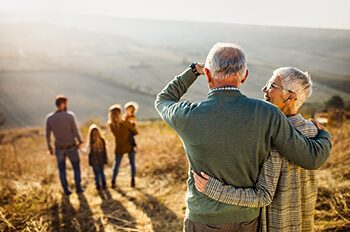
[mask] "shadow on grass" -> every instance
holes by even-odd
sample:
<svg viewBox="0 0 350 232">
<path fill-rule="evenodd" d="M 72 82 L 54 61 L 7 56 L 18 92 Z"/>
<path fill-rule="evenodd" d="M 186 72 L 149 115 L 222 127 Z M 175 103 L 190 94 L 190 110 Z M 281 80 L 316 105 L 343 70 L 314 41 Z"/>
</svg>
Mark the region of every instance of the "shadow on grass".
<svg viewBox="0 0 350 232">
<path fill-rule="evenodd" d="M 152 223 L 153 229 L 156 232 L 174 231 L 174 226 L 179 228 L 175 231 L 182 231 L 182 223 L 175 213 L 157 200 L 156 198 L 144 192 L 140 188 L 135 188 L 135 190 L 138 190 L 146 199 L 139 200 L 134 197 L 130 196 L 118 187 L 117 191 L 124 197 L 135 204 L 139 208 L 146 213 L 149 218 L 150 218 Z"/>
<path fill-rule="evenodd" d="M 136 223 L 135 219 L 134 219 L 123 205 L 118 201 L 112 198 L 111 194 L 110 194 L 109 190 L 105 190 L 107 191 L 99 192 L 99 194 L 102 200 L 101 208 L 104 214 L 104 216 L 107 220 L 109 224 L 112 224 L 114 228 L 118 231 L 137 231 L 136 228 Z"/>
<path fill-rule="evenodd" d="M 69 196 L 63 195 L 62 197 L 61 204 L 55 204 L 51 209 L 51 227 L 53 231 L 71 232 L 78 231 L 96 232 L 97 231 L 93 217 L 93 214 L 87 201 L 83 193 L 79 193 L 78 197 L 80 204 L 79 210 L 75 210 L 73 206 L 70 201 Z"/>
</svg>

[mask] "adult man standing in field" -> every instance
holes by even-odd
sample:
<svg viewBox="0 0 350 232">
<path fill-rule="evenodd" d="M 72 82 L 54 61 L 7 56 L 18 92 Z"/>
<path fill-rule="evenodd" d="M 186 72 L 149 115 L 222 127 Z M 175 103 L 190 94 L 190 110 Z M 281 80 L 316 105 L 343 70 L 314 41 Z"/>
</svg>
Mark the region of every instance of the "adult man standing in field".
<svg viewBox="0 0 350 232">
<path fill-rule="evenodd" d="M 192 170 L 198 173 L 203 171 L 219 179 L 225 183 L 241 187 L 253 187 L 257 179 L 260 167 L 267 157 L 272 146 L 294 163 L 306 169 L 315 169 L 322 165 L 329 156 L 331 145 L 329 132 L 321 130 L 315 140 L 310 140 L 294 129 L 280 110 L 271 104 L 263 101 L 246 97 L 240 92 L 239 87 L 246 81 L 248 73 L 244 51 L 238 45 L 227 43 L 218 43 L 210 51 L 204 68 L 194 63 L 187 69 L 168 84 L 157 97 L 155 104 L 156 109 L 164 121 L 175 129 L 181 138 Z M 186 197 L 187 208 L 184 226 L 184 231 L 257 231 L 260 209 L 230 205 L 214 201 L 196 190 L 191 172 L 189 172 L 188 187 Z M 197 103 L 180 100 L 201 73 L 206 75 L 210 90 L 207 99 Z"/>
<path fill-rule="evenodd" d="M 51 145 L 51 132 L 53 132 L 55 139 L 55 153 L 57 160 L 58 167 L 61 184 L 66 195 L 70 195 L 72 193 L 69 189 L 66 174 L 66 156 L 70 161 L 74 171 L 74 176 L 76 188 L 76 192 L 79 193 L 83 192 L 83 188 L 81 186 L 80 163 L 78 151 L 78 147 L 82 145 L 82 141 L 77 128 L 73 112 L 67 112 L 68 100 L 65 96 L 57 96 L 55 102 L 57 109 L 56 111 L 49 114 L 46 119 L 46 139 L 49 153 L 52 155 L 55 154 Z"/>
</svg>

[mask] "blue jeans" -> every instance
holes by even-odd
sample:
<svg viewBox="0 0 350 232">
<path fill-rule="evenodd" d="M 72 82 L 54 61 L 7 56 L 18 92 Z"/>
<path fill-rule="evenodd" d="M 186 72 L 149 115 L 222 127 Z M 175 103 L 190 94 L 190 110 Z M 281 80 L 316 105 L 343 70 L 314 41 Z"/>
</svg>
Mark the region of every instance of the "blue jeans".
<svg viewBox="0 0 350 232">
<path fill-rule="evenodd" d="M 93 167 L 93 172 L 94 172 L 96 188 L 100 189 L 101 185 L 105 187 L 106 185 L 106 179 L 104 173 L 104 167 L 102 166 L 93 166 L 92 169 Z"/>
<path fill-rule="evenodd" d="M 59 171 L 59 175 L 62 187 L 65 192 L 69 192 L 68 183 L 66 175 L 66 158 L 67 156 L 70 161 L 74 171 L 74 176 L 76 188 L 76 192 L 82 190 L 81 183 L 80 165 L 80 161 L 78 152 L 77 148 L 64 149 L 60 149 L 56 148 L 55 151 L 56 157 L 57 159 L 57 163 Z"/>
<path fill-rule="evenodd" d="M 120 154 L 116 154 L 115 157 L 114 167 L 113 168 L 112 183 L 115 183 L 115 180 L 118 174 L 119 170 L 119 166 L 120 166 L 123 155 Z M 131 151 L 128 155 L 130 165 L 131 169 L 131 178 L 134 179 L 136 175 L 136 171 L 135 156 L 136 155 L 135 151 Z"/>
</svg>

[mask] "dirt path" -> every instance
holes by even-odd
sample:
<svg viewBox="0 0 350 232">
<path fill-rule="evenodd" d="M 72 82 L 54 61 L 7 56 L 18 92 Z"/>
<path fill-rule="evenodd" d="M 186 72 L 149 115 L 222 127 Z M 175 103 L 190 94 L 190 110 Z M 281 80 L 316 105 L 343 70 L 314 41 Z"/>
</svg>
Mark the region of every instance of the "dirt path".
<svg viewBox="0 0 350 232">
<path fill-rule="evenodd" d="M 155 196 L 157 191 L 154 187 L 157 183 L 144 177 L 137 178 L 137 184 L 136 188 L 129 187 L 130 183 L 129 181 L 130 177 L 127 166 L 123 164 L 122 170 L 118 176 L 118 185 L 116 189 L 109 188 L 105 191 L 98 192 L 94 187 L 92 173 L 88 172 L 88 182 L 85 182 L 85 189 L 84 193 L 67 196 L 57 193 L 54 195 L 58 203 L 49 209 L 50 215 L 50 229 L 56 231 L 153 231 L 158 232 L 165 231 L 181 231 L 182 226 L 183 214 L 175 213 L 175 211 L 181 212 L 183 202 L 178 199 L 178 206 L 173 202 L 168 203 L 163 201 L 161 196 Z M 110 167 L 106 173 L 110 178 Z M 72 179 L 69 183 L 73 184 Z"/>
</svg>

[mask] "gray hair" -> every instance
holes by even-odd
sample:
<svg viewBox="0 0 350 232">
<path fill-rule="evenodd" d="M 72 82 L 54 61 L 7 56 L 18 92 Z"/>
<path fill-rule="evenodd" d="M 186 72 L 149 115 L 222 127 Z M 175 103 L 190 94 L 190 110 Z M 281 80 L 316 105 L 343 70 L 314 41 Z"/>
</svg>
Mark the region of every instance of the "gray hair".
<svg viewBox="0 0 350 232">
<path fill-rule="evenodd" d="M 240 73 L 243 79 L 245 76 L 246 70 L 247 70 L 245 54 L 243 50 L 239 45 L 232 43 L 216 43 L 211 49 L 207 57 L 205 65 L 206 68 L 209 69 L 212 74 L 213 78 L 220 80 L 224 79 L 229 76 L 233 74 Z"/>
<path fill-rule="evenodd" d="M 296 103 L 296 107 L 298 108 L 311 96 L 312 92 L 313 83 L 311 79 L 311 77 L 308 72 L 304 72 L 296 68 L 292 67 L 282 67 L 280 68 L 279 68 L 274 71 L 274 75 L 276 75 L 280 77 L 282 87 L 295 93 L 297 98 Z"/>
</svg>

